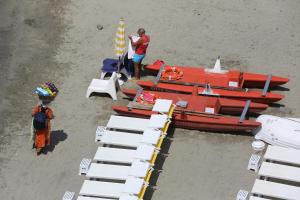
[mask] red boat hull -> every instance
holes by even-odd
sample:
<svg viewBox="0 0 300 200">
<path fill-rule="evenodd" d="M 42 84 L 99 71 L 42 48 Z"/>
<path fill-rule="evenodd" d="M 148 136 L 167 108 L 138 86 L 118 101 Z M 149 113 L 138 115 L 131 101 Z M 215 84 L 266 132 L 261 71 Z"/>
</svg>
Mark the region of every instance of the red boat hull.
<svg viewBox="0 0 300 200">
<path fill-rule="evenodd" d="M 250 132 L 257 128 L 261 125 L 260 123 L 252 120 L 244 120 L 241 124 L 238 118 L 223 116 L 207 116 L 191 115 L 175 113 L 173 115 L 172 121 L 175 127 L 189 129 L 193 129 L 205 131 L 224 132 Z M 122 115 L 134 117 L 148 118 L 155 113 L 149 110 L 133 109 L 129 111 L 126 106 L 112 106 L 113 109 L 118 113 Z"/>
<path fill-rule="evenodd" d="M 284 95 L 272 93 L 268 92 L 265 96 L 262 96 L 262 92 L 260 91 L 251 90 L 245 91 L 226 90 L 220 89 L 213 89 L 214 93 L 219 95 L 219 97 L 223 97 L 228 98 L 242 100 L 249 100 L 249 99 L 255 102 L 268 104 L 273 103 L 279 101 L 283 98 L 284 98 Z M 141 80 L 137 82 L 137 84 L 144 88 L 150 89 L 152 90 L 165 91 L 178 92 L 190 94 L 194 92 L 195 88 L 196 88 L 198 95 L 202 95 L 201 92 L 205 89 L 201 87 L 189 86 L 181 85 L 165 83 L 158 83 L 155 87 L 153 82 L 151 81 L 141 81 Z"/>
<path fill-rule="evenodd" d="M 178 81 L 184 82 L 204 84 L 209 83 L 213 86 L 229 87 L 229 81 L 238 82 L 237 88 L 263 88 L 268 77 L 267 75 L 254 73 L 242 72 L 235 70 L 230 70 L 224 73 L 214 73 L 205 71 L 205 68 L 201 67 L 180 66 L 173 66 L 175 67 L 183 72 L 183 78 Z M 290 80 L 287 78 L 276 76 L 272 76 L 270 83 L 270 87 L 281 85 L 286 83 Z M 152 64 L 146 66 L 145 68 L 155 73 L 157 73 L 164 62 L 159 60 L 158 60 Z M 166 65 L 166 69 L 173 67 Z"/>
<path fill-rule="evenodd" d="M 216 108 L 215 109 L 217 113 L 226 114 L 241 114 L 243 110 L 246 103 L 247 102 L 243 101 L 229 99 L 210 96 L 200 96 L 188 95 L 184 94 L 172 93 L 153 91 L 145 91 L 154 94 L 158 97 L 157 98 L 174 100 L 172 101 L 175 103 L 179 100 L 183 100 L 189 102 L 188 107 L 185 109 L 192 110 L 202 112 L 204 112 L 204 106 Z M 264 110 L 269 106 L 265 104 L 251 102 L 249 108 L 248 112 L 253 113 L 260 112 Z M 133 99 L 137 92 L 137 90 L 127 89 L 122 89 L 122 92 L 129 97 Z"/>
</svg>

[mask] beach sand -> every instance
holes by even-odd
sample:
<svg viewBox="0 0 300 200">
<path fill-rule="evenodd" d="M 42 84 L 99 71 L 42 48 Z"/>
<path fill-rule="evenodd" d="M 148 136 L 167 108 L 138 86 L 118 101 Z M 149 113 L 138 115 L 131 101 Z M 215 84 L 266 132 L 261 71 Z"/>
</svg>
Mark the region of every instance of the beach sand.
<svg viewBox="0 0 300 200">
<path fill-rule="evenodd" d="M 100 76 L 101 61 L 105 58 L 114 58 L 113 43 L 119 18 L 124 17 L 126 34 L 135 34 L 139 27 L 144 27 L 152 38 L 144 64 L 153 62 L 160 58 L 170 65 L 213 66 L 217 56 L 221 56 L 221 64 L 228 69 L 238 69 L 260 73 L 269 73 L 288 77 L 292 80 L 285 85 L 290 91 L 283 89 L 277 92 L 286 95 L 279 105 L 268 109 L 265 113 L 287 116 L 300 117 L 300 93 L 297 86 L 300 82 L 299 75 L 300 33 L 300 4 L 293 1 L 201 1 L 191 0 L 183 1 L 177 0 L 155 1 L 65 0 L 40 1 L 36 0 L 7 0 L 0 3 L 0 16 L 2 20 L 0 28 L 0 78 L 1 115 L 0 122 L 0 197 L 5 200 L 32 199 L 46 200 L 61 199 L 66 190 L 78 193 L 85 177 L 78 176 L 79 164 L 82 158 L 93 158 L 98 145 L 93 142 L 97 125 L 105 125 L 113 112 L 111 106 L 114 102 L 106 95 L 98 95 L 85 99 L 85 92 L 91 80 Z M 147 192 L 145 199 L 160 200 L 164 199 L 183 200 L 228 200 L 233 199 L 240 188 L 250 190 L 255 179 L 255 173 L 246 170 L 251 151 L 252 136 L 203 132 L 176 129 L 170 131 L 172 136 L 164 145 L 164 152 L 167 156 L 160 156 L 159 171 L 155 172 L 152 182 L 153 186 Z M 55 82 L 61 91 L 52 105 L 55 116 L 53 123 L 53 144 L 46 155 L 36 156 L 29 139 L 31 118 L 30 113 L 37 100 L 33 94 L 33 89 L 39 84 L 49 80 Z M 121 98 L 125 96 L 118 92 L 119 103 L 126 104 L 127 100 Z M 123 86 L 137 87 L 132 83 L 127 83 Z M 102 31 L 96 28 L 103 25 Z M 154 77 L 148 76 L 143 78 L 150 79 Z"/>
</svg>

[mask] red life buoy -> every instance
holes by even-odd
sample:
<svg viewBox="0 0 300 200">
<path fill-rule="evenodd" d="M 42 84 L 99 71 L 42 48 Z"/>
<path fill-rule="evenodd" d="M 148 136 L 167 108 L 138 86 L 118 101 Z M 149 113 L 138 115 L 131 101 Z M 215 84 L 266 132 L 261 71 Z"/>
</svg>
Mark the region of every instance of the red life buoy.
<svg viewBox="0 0 300 200">
<path fill-rule="evenodd" d="M 169 68 L 162 71 L 161 78 L 165 80 L 178 80 L 182 78 L 183 76 L 183 71 L 180 70 L 175 67 L 171 67 L 173 68 Z"/>
</svg>

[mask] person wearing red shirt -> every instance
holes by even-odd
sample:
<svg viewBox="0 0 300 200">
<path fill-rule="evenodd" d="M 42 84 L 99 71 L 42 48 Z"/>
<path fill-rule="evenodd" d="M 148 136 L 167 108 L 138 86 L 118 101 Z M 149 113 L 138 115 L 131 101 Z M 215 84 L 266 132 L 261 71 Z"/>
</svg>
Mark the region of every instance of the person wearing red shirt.
<svg viewBox="0 0 300 200">
<path fill-rule="evenodd" d="M 133 41 L 131 36 L 128 36 L 129 40 L 130 39 L 132 46 L 135 46 L 135 53 L 132 60 L 133 60 L 134 64 L 134 71 L 135 77 L 136 79 L 140 79 L 141 63 L 144 58 L 146 54 L 146 51 L 150 41 L 150 36 L 145 34 L 145 29 L 143 28 L 139 28 L 137 32 L 137 33 L 139 36 L 140 37 L 138 41 L 135 42 Z"/>
</svg>

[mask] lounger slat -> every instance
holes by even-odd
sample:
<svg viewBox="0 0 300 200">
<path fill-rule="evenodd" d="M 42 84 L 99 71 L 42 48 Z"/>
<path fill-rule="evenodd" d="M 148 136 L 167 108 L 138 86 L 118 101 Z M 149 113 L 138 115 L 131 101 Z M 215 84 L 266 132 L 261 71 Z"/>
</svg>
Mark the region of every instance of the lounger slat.
<svg viewBox="0 0 300 200">
<path fill-rule="evenodd" d="M 282 162 L 285 163 L 295 164 L 300 165 L 300 150 L 293 149 L 276 146 L 269 145 L 266 152 L 264 156 L 264 160 L 265 159 Z"/>
<path fill-rule="evenodd" d="M 113 145 L 124 146 L 131 147 L 135 147 L 139 145 L 137 144 L 140 144 L 142 139 L 142 135 L 138 134 L 127 133 L 123 132 L 109 131 L 105 131 L 101 139 L 101 143 Z"/>
<path fill-rule="evenodd" d="M 118 116 L 112 115 L 110 118 L 106 127 L 112 129 L 117 129 L 135 131 L 143 131 L 147 129 L 148 128 L 160 129 L 164 127 L 166 122 L 168 121 L 168 116 L 166 115 L 152 114 L 150 118 L 151 119 L 145 119 L 130 117 Z"/>
<path fill-rule="evenodd" d="M 119 183 L 107 182 L 97 181 L 85 180 L 80 190 L 79 195 L 84 196 L 100 197 L 109 198 L 119 198 L 126 193 L 127 194 L 134 195 L 138 195 L 142 190 L 144 183 L 143 179 L 135 178 L 131 178 L 131 177 L 127 179 L 125 183 Z"/>
<path fill-rule="evenodd" d="M 258 180 L 258 178 L 255 182 L 251 192 L 254 194 L 267 196 L 277 198 L 279 198 L 291 200 L 299 200 L 300 196 L 300 189 L 299 187 L 282 184 L 263 180 Z"/>
<path fill-rule="evenodd" d="M 113 145 L 123 146 L 130 147 L 136 147 L 143 144 L 150 144 L 155 145 L 157 144 L 159 139 L 160 139 L 161 131 L 159 131 L 151 129 L 147 129 L 142 133 L 144 134 L 138 134 L 122 132 L 112 131 L 108 131 L 106 130 L 101 137 L 101 143 Z"/>
<path fill-rule="evenodd" d="M 82 196 L 78 196 L 77 200 L 112 200 L 110 199 L 104 198 L 90 197 Z"/>
<path fill-rule="evenodd" d="M 249 200 L 271 200 L 269 199 L 264 198 L 260 197 L 250 196 Z"/>
<path fill-rule="evenodd" d="M 131 163 L 134 161 L 134 157 L 136 152 L 135 150 L 122 149 L 112 148 L 102 147 L 98 147 L 98 149 L 94 157 L 94 160 L 97 161 L 115 162 L 120 163 Z"/>
<path fill-rule="evenodd" d="M 131 163 L 135 161 L 133 160 L 139 160 L 150 161 L 155 151 L 155 147 L 154 146 L 146 145 L 139 145 L 136 150 L 122 149 L 117 148 L 99 147 L 94 157 L 94 160 L 97 161 L 113 162 L 120 163 Z"/>
<path fill-rule="evenodd" d="M 122 192 L 124 189 L 125 184 L 117 183 L 106 182 L 96 181 L 85 180 L 83 184 L 79 193 L 81 195 L 91 196 L 96 197 L 100 197 L 117 198 L 121 196 Z"/>
<path fill-rule="evenodd" d="M 107 164 L 102 164 L 92 163 L 86 175 L 86 177 L 91 178 L 103 178 L 117 180 L 126 180 L 128 177 L 130 166 L 111 165 Z"/>
<path fill-rule="evenodd" d="M 151 168 L 150 167 L 150 163 L 148 162 L 135 161 L 131 166 L 112 165 L 110 164 L 102 164 L 92 163 L 86 175 L 89 178 L 100 178 L 116 180 L 125 180 L 132 176 L 139 178 L 144 178 L 146 177 L 148 172 Z"/>
<path fill-rule="evenodd" d="M 300 182 L 300 168 L 289 166 L 278 164 L 266 162 L 263 162 L 260 169 L 258 173 L 260 176 L 264 176 L 274 178 L 291 181 L 298 182 Z"/>
<path fill-rule="evenodd" d="M 105 126 L 108 128 L 118 129 L 136 131 L 142 131 L 144 130 L 148 127 L 149 119 L 145 119 L 129 117 L 119 116 L 112 115 L 109 120 L 108 124 Z"/>
<path fill-rule="evenodd" d="M 92 197 L 82 196 L 78 196 L 77 200 L 113 200 L 110 198 L 104 198 Z M 129 195 L 124 195 L 120 197 L 119 200 L 138 200 L 138 197 L 137 196 Z"/>
</svg>

